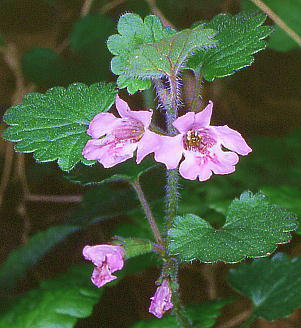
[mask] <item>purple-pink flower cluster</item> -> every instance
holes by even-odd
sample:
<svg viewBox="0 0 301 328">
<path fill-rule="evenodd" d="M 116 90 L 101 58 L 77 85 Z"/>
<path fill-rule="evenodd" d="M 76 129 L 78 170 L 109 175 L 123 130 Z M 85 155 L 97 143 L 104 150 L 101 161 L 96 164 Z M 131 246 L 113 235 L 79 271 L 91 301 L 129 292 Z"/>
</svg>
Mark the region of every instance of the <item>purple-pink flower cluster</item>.
<svg viewBox="0 0 301 328">
<path fill-rule="evenodd" d="M 117 278 L 117 277 L 111 274 L 115 272 L 122 269 L 124 265 L 124 259 L 125 253 L 123 247 L 116 245 L 100 245 L 90 246 L 86 245 L 83 250 L 83 254 L 86 259 L 92 261 L 95 266 L 92 275 L 91 279 L 94 285 L 95 285 L 99 288 Z M 172 293 L 171 289 L 169 285 L 169 281 L 166 277 L 162 283 L 157 289 L 153 297 L 151 297 L 151 303 L 148 311 L 157 317 L 161 318 L 166 311 L 170 310 L 173 306 L 171 301 Z"/>
<path fill-rule="evenodd" d="M 132 111 L 126 102 L 117 95 L 116 100 L 116 105 L 120 118 L 116 117 L 110 113 L 100 113 L 94 117 L 89 126 L 87 133 L 93 138 L 87 142 L 83 150 L 83 156 L 89 160 L 98 160 L 106 169 L 133 157 L 136 150 L 136 161 L 138 165 L 149 153 L 154 153 L 155 160 L 165 164 L 168 170 L 178 168 L 181 175 L 187 179 L 204 181 L 209 179 L 213 173 L 218 174 L 228 174 L 235 171 L 235 166 L 239 159 L 238 155 L 246 155 L 252 151 L 243 138 L 240 133 L 226 126 L 211 126 L 210 122 L 212 114 L 213 103 L 210 101 L 206 108 L 199 113 L 189 112 L 173 121 L 174 127 L 178 130 L 179 134 L 173 137 L 154 133 L 149 128 L 152 116 L 152 111 Z M 224 152 L 223 147 L 231 150 Z"/>
</svg>

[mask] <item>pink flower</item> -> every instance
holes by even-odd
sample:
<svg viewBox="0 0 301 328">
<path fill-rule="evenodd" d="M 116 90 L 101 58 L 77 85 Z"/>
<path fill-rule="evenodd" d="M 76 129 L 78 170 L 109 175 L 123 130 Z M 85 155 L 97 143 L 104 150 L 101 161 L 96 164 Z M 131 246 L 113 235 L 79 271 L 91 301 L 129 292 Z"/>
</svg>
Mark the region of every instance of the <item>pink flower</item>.
<svg viewBox="0 0 301 328">
<path fill-rule="evenodd" d="M 116 107 L 121 118 L 116 117 L 110 113 L 99 113 L 94 117 L 89 126 L 87 132 L 93 139 L 89 140 L 85 146 L 82 153 L 85 158 L 89 160 L 97 160 L 106 168 L 111 167 L 132 157 L 135 150 L 137 149 L 137 163 L 139 164 L 145 156 L 152 152 L 157 145 L 158 139 L 158 135 L 148 129 L 151 121 L 152 111 L 131 111 L 127 103 L 116 95 Z"/>
<path fill-rule="evenodd" d="M 124 255 L 124 250 L 122 247 L 113 245 L 104 245 L 88 246 L 88 245 L 84 247 L 83 252 L 85 259 L 92 261 L 95 266 L 91 279 L 94 284 L 98 287 L 101 287 L 107 283 L 117 278 L 116 276 L 112 275 L 115 271 L 123 269 L 124 261 L 123 259 Z"/>
<path fill-rule="evenodd" d="M 151 298 L 151 303 L 149 308 L 149 312 L 156 316 L 156 317 L 161 318 L 166 311 L 170 310 L 173 306 L 172 302 L 171 301 L 172 292 L 170 286 L 169 288 L 169 283 L 168 279 L 164 279 L 161 285 L 157 289 L 154 296 L 152 297 Z"/>
<path fill-rule="evenodd" d="M 173 124 L 180 133 L 176 137 L 160 136 L 162 145 L 154 150 L 156 161 L 164 163 L 168 169 L 173 169 L 177 167 L 183 154 L 185 158 L 180 164 L 179 171 L 182 176 L 187 179 L 193 180 L 197 178 L 201 181 L 205 181 L 211 177 L 212 173 L 219 174 L 228 174 L 235 171 L 235 166 L 239 159 L 237 154 L 246 155 L 252 151 L 243 138 L 240 133 L 230 128 L 226 125 L 222 126 L 211 126 L 210 123 L 212 112 L 213 103 L 210 101 L 206 108 L 199 113 L 189 112 L 175 120 Z M 222 151 L 223 146 L 232 151 Z"/>
</svg>

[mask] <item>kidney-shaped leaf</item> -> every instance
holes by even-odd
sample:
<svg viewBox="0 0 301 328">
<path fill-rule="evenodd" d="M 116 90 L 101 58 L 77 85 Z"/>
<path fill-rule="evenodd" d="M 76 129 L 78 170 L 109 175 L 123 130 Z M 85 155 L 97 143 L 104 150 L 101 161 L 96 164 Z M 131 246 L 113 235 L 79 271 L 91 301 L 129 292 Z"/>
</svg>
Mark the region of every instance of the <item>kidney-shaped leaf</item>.
<svg viewBox="0 0 301 328">
<path fill-rule="evenodd" d="M 24 97 L 22 104 L 11 107 L 4 116 L 4 121 L 11 126 L 4 133 L 4 138 L 10 141 L 17 142 L 15 149 L 18 152 L 27 153 L 34 152 L 35 159 L 40 162 L 46 162 L 58 160 L 59 167 L 63 170 L 70 170 L 80 161 L 86 164 L 90 164 L 93 162 L 85 160 L 82 155 L 82 151 L 86 143 L 90 138 L 86 133 L 89 123 L 97 113 L 108 111 L 114 102 L 116 91 L 113 84 L 98 83 L 88 86 L 81 83 L 76 83 L 71 85 L 66 89 L 62 87 L 55 87 L 48 90 L 45 94 L 35 93 L 31 93 Z"/>
<path fill-rule="evenodd" d="M 247 264 L 241 264 L 237 267 L 229 272 L 228 280 L 231 286 L 240 293 L 248 297 L 252 302 L 254 307 L 253 312 L 255 317 L 260 317 L 265 319 L 271 321 L 288 316 L 296 309 L 301 307 L 301 257 L 289 259 L 287 255 L 279 253 L 268 259 L 259 259 Z"/>
<path fill-rule="evenodd" d="M 295 217 L 289 212 L 276 205 L 271 205 L 262 194 L 256 194 L 254 195 L 250 192 L 246 192 L 241 195 L 240 199 L 235 199 L 228 208 L 225 225 L 220 229 L 215 229 L 206 221 L 193 214 L 188 214 L 182 217 L 179 216 L 175 218 L 173 228 L 169 230 L 169 250 L 171 254 L 177 255 L 182 259 L 187 261 L 196 259 L 205 262 L 211 262 L 222 261 L 227 263 L 232 262 L 238 262 L 248 257 L 251 258 L 267 256 L 276 249 L 277 245 L 289 242 L 291 237 L 289 233 L 297 228 L 297 222 Z"/>
</svg>

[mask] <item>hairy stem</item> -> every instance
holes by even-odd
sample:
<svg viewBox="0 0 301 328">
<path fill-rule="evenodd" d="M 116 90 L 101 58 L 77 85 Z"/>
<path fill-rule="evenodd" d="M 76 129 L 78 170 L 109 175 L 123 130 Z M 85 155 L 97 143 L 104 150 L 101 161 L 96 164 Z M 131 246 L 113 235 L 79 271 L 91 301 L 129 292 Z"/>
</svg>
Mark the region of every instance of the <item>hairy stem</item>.
<svg viewBox="0 0 301 328">
<path fill-rule="evenodd" d="M 171 170 L 167 170 L 167 175 L 166 196 L 166 207 L 167 205 L 166 212 L 166 220 L 167 222 L 166 227 L 166 231 L 167 231 L 172 227 L 173 223 L 173 221 L 177 213 L 178 205 L 178 196 L 179 196 L 178 192 L 179 176 L 178 171 L 177 169 L 173 169 Z"/>
<path fill-rule="evenodd" d="M 193 97 L 192 102 L 190 108 L 191 111 L 196 111 L 197 109 L 197 105 L 200 95 L 202 84 L 202 79 L 203 81 L 202 74 L 200 73 L 196 73 L 195 71 L 195 84 L 193 93 Z"/>
<path fill-rule="evenodd" d="M 167 170 L 166 200 L 167 201 L 166 216 L 167 225 L 166 226 L 167 232 L 172 226 L 175 215 L 176 216 L 178 205 L 178 191 L 179 177 L 177 169 Z M 173 125 L 174 120 L 176 119 L 178 114 L 177 97 L 177 81 L 175 77 L 169 77 L 170 89 L 170 102 L 171 107 L 166 109 L 166 116 L 167 132 L 169 136 L 174 136 L 177 134 L 177 130 Z"/>
<path fill-rule="evenodd" d="M 138 180 L 138 179 L 131 183 L 132 186 L 136 192 L 141 205 L 147 218 L 153 233 L 155 239 L 157 243 L 158 244 L 163 246 L 163 241 L 159 230 L 149 205 L 145 197 L 144 193 Z"/>
<path fill-rule="evenodd" d="M 180 328 L 189 328 L 193 327 L 192 324 L 192 323 L 187 314 L 185 310 L 185 309 L 181 303 L 181 301 L 179 295 L 179 291 L 175 291 L 173 294 L 173 298 L 172 299 L 174 306 L 173 310 L 176 316 L 177 322 Z"/>
<path fill-rule="evenodd" d="M 168 234 L 168 230 L 172 227 L 174 219 L 177 213 L 178 205 L 178 197 L 179 175 L 177 169 L 167 170 L 166 199 L 166 238 Z M 166 118 L 167 134 L 170 136 L 174 136 L 177 134 L 177 130 L 173 125 L 174 120 L 177 118 L 178 114 L 178 88 L 177 79 L 174 75 L 169 78 L 170 89 L 169 92 L 169 98 L 166 103 L 171 105 L 166 107 Z M 173 294 L 172 299 L 174 305 L 173 310 L 176 316 L 179 327 L 184 328 L 191 328 L 192 326 L 189 318 L 186 313 L 184 308 L 181 303 L 179 293 L 178 287 L 177 274 L 179 267 L 179 262 L 176 262 L 170 270 L 169 274 L 173 282 L 173 285 L 176 286 L 173 290 Z"/>
</svg>

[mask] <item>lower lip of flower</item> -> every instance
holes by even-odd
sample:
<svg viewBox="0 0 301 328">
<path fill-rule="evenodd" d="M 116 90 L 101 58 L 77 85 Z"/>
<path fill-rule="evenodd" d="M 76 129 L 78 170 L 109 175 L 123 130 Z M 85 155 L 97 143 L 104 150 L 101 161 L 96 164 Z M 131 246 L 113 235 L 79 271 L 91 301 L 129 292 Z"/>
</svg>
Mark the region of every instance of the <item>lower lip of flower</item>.
<svg viewBox="0 0 301 328">
<path fill-rule="evenodd" d="M 133 143 L 138 142 L 142 137 L 145 131 L 142 123 L 137 121 L 127 119 L 123 119 L 119 127 L 116 127 L 113 132 L 114 137 L 118 140 L 121 141 L 125 141 Z"/>
<path fill-rule="evenodd" d="M 186 150 L 196 152 L 201 154 L 199 155 L 208 155 L 210 154 L 210 150 L 216 143 L 216 141 L 205 131 L 201 129 L 197 130 L 190 130 L 184 135 L 183 140 L 184 149 Z"/>
</svg>

